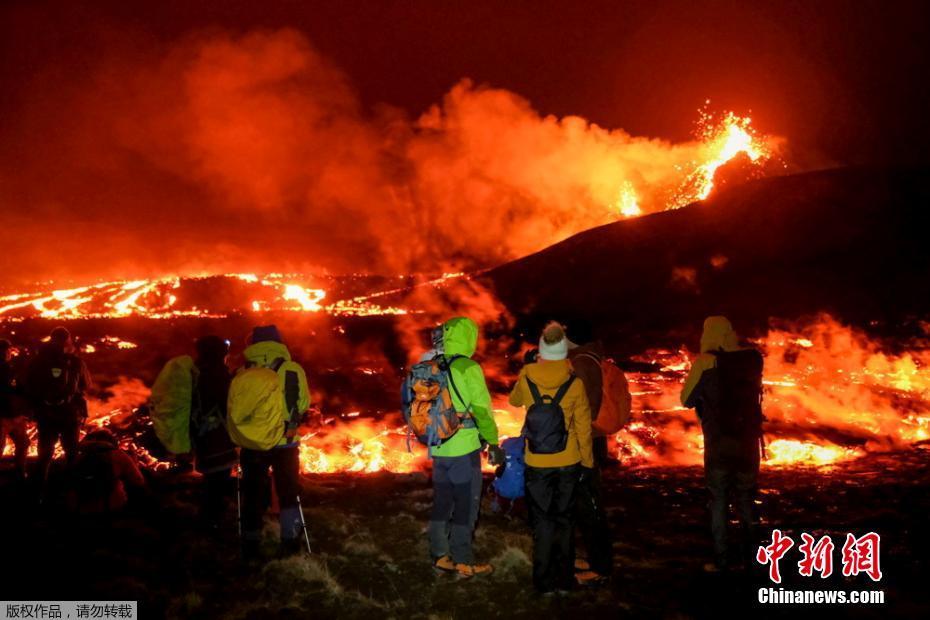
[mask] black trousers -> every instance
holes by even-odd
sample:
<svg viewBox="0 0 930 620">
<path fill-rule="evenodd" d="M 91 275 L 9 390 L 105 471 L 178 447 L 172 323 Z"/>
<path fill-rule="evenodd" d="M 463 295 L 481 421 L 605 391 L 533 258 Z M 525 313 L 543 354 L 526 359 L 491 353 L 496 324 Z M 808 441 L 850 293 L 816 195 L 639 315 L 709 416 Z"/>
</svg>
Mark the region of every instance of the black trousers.
<svg viewBox="0 0 930 620">
<path fill-rule="evenodd" d="M 539 468 L 527 466 L 525 474 L 526 497 L 533 534 L 533 580 L 535 588 L 542 593 L 558 589 L 570 589 L 574 587 L 574 513 L 579 473 L 579 466 L 573 465 L 568 467 L 548 468 Z"/>
<path fill-rule="evenodd" d="M 607 576 L 611 574 L 613 566 L 613 554 L 608 522 L 603 503 L 600 471 L 597 466 L 578 483 L 575 513 L 576 525 L 582 537 L 588 560 L 592 570 L 600 575 Z"/>
<path fill-rule="evenodd" d="M 260 540 L 263 515 L 270 502 L 270 485 L 273 478 L 280 506 L 279 525 L 281 540 L 291 540 L 299 537 L 302 528 L 298 505 L 298 495 L 300 490 L 298 445 L 294 445 L 273 448 L 267 451 L 258 451 L 242 449 L 240 456 L 242 471 L 242 524 L 243 538 L 248 541 Z M 269 477 L 269 466 L 273 472 Z"/>
<path fill-rule="evenodd" d="M 715 559 L 718 566 L 726 566 L 728 562 L 728 507 L 732 496 L 742 531 L 742 551 L 744 555 L 751 551 L 750 546 L 757 535 L 758 517 L 754 502 L 757 494 L 757 480 L 760 467 L 760 458 L 758 438 L 747 438 L 718 437 L 705 439 L 705 478 L 710 497 L 709 504 Z"/>
<path fill-rule="evenodd" d="M 203 522 L 212 525 L 219 525 L 225 512 L 227 500 L 230 496 L 232 491 L 232 477 L 229 468 L 204 474 L 201 500 L 200 517 Z"/>
<path fill-rule="evenodd" d="M 39 411 L 37 418 L 38 444 L 37 467 L 40 479 L 44 480 L 48 475 L 49 468 L 54 456 L 55 446 L 60 440 L 68 466 L 73 465 L 77 457 L 80 431 L 83 419 L 66 407 L 50 408 Z"/>
</svg>

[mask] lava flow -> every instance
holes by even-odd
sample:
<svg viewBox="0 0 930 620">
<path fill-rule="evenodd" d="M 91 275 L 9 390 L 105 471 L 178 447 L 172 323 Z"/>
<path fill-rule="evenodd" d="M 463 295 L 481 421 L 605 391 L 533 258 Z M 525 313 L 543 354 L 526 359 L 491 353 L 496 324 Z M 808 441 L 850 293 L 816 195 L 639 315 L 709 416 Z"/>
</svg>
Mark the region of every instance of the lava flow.
<svg viewBox="0 0 930 620">
<path fill-rule="evenodd" d="M 765 401 L 767 456 L 764 466 L 824 466 L 876 452 L 905 448 L 930 438 L 930 381 L 924 369 L 930 362 L 930 350 L 918 341 L 909 349 L 892 352 L 860 330 L 842 324 L 827 315 L 793 328 L 774 328 L 753 343 L 765 354 Z M 611 451 L 626 467 L 699 465 L 704 444 L 695 412 L 681 408 L 678 398 L 691 355 L 685 348 L 649 351 L 635 358 L 638 370 L 627 373 L 634 399 L 634 413 L 631 423 L 611 439 Z M 300 429 L 302 470 L 307 473 L 334 473 L 415 472 L 427 468 L 426 451 L 413 440 L 408 442 L 406 429 L 398 412 L 372 417 L 359 411 L 329 412 L 324 394 L 321 412 Z M 136 453 L 143 465 L 166 468 L 169 463 L 158 460 L 145 440 L 147 421 L 133 412 L 148 398 L 148 388 L 137 379 L 125 378 L 107 389 L 105 398 L 91 399 L 89 427 L 107 426 L 116 431 L 124 447 Z M 519 435 L 524 414 L 508 406 L 505 391 L 494 395 L 495 417 L 502 437 Z M 514 376 L 497 376 L 499 366 L 483 361 L 492 384 L 508 386 Z M 130 344 L 113 337 L 103 337 L 96 346 L 131 352 Z M 367 368 L 366 377 L 380 372 Z M 399 379 L 386 376 L 387 384 Z"/>
</svg>

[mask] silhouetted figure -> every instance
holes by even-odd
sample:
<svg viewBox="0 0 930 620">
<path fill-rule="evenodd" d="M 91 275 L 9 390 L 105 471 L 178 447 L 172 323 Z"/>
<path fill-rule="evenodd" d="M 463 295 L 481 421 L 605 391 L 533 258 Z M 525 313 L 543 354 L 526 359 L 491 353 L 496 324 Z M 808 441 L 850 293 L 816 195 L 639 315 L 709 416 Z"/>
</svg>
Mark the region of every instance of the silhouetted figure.
<svg viewBox="0 0 930 620">
<path fill-rule="evenodd" d="M 601 408 L 603 385 L 601 363 L 604 357 L 604 349 L 601 342 L 594 340 L 591 328 L 587 322 L 577 321 L 569 325 L 569 343 L 568 358 L 575 374 L 584 386 L 591 413 L 592 427 L 591 431 L 594 466 L 589 473 L 581 478 L 577 487 L 576 524 L 582 537 L 588 561 L 576 560 L 577 579 L 582 583 L 596 582 L 611 575 L 613 568 L 612 544 L 601 489 L 601 469 L 608 462 L 608 436 L 593 426 Z"/>
<path fill-rule="evenodd" d="M 131 492 L 145 488 L 145 480 L 135 461 L 119 447 L 117 440 L 111 432 L 105 429 L 98 429 L 87 434 L 79 445 L 79 454 L 69 474 L 70 480 L 67 494 L 68 504 L 72 511 L 86 515 L 118 512 L 124 509 L 129 501 Z"/>
<path fill-rule="evenodd" d="M 231 473 L 238 460 L 235 446 L 230 439 L 226 426 L 227 405 L 231 375 L 226 364 L 229 348 L 229 342 L 219 337 L 210 335 L 199 339 L 196 344 L 195 374 L 191 410 L 191 430 L 195 467 L 204 476 L 200 518 L 206 527 L 217 528 L 221 521 L 227 500 L 233 489 Z"/>
<path fill-rule="evenodd" d="M 710 494 L 711 527 L 715 553 L 714 563 L 704 566 L 707 571 L 726 570 L 729 566 L 727 523 L 728 496 L 734 493 L 738 517 L 743 531 L 741 562 L 745 562 L 755 539 L 758 521 L 754 504 L 760 460 L 763 415 L 761 406 L 763 358 L 756 349 L 742 348 L 729 320 L 721 316 L 712 316 L 705 320 L 700 354 L 695 358 L 681 394 L 683 406 L 696 408 L 703 429 L 706 484 Z"/>
<path fill-rule="evenodd" d="M 579 480 L 591 475 L 594 464 L 591 445 L 591 414 L 584 386 L 573 373 L 567 359 L 568 340 L 561 325 L 550 322 L 540 339 L 538 361 L 523 368 L 509 398 L 510 405 L 527 407 L 524 431 L 527 441 L 524 457 L 526 466 L 525 479 L 526 500 L 533 529 L 533 584 L 540 593 L 572 589 L 576 583 L 574 573 L 574 512 Z"/>
<path fill-rule="evenodd" d="M 77 448 L 80 429 L 88 414 L 84 394 L 91 386 L 91 378 L 86 365 L 76 354 L 70 333 L 63 327 L 57 327 L 52 331 L 48 342 L 44 344 L 30 364 L 27 372 L 26 391 L 32 401 L 38 430 L 38 457 L 37 468 L 43 489 L 48 476 L 49 467 L 53 458 L 56 444 L 60 441 L 69 465 L 73 464 L 77 456 Z"/>
<path fill-rule="evenodd" d="M 26 469 L 27 455 L 30 441 L 27 430 L 27 419 L 23 408 L 12 362 L 12 344 L 6 339 L 0 341 L 0 455 L 4 450 L 7 436 L 11 439 L 14 449 L 17 476 L 22 480 L 26 478 Z"/>
</svg>

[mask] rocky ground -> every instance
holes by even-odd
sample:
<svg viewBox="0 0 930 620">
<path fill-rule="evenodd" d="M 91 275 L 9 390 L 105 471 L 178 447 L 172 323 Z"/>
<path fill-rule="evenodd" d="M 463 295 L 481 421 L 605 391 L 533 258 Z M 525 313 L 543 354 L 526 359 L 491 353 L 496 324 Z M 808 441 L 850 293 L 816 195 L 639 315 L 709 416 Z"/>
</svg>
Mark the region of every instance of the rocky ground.
<svg viewBox="0 0 930 620">
<path fill-rule="evenodd" d="M 205 533 L 194 520 L 198 478 L 169 472 L 148 473 L 151 491 L 127 513 L 107 519 L 77 519 L 60 510 L 54 502 L 38 509 L 27 490 L 13 482 L 5 468 L 2 488 L 5 571 L 4 598 L 27 599 L 139 600 L 143 618 L 421 617 L 426 618 L 632 616 L 678 618 L 719 616 L 727 612 L 766 617 L 824 614 L 863 617 L 921 617 L 930 610 L 925 591 L 927 536 L 924 526 L 930 502 L 930 449 L 924 446 L 905 452 L 876 455 L 832 469 L 764 470 L 761 481 L 761 500 L 767 528 L 778 527 L 797 539 L 804 530 L 842 541 L 847 530 L 861 535 L 874 530 L 882 535 L 881 559 L 884 578 L 878 585 L 863 577 L 802 578 L 797 575 L 795 552 L 781 562 L 787 588 L 885 589 L 886 604 L 879 607 L 763 607 L 756 602 L 757 588 L 768 585 L 765 568 L 758 566 L 746 574 L 708 576 L 700 570 L 710 551 L 705 522 L 704 497 L 700 468 L 610 469 L 605 477 L 606 503 L 615 537 L 616 577 L 609 585 L 546 600 L 535 595 L 530 584 L 531 535 L 519 504 L 510 515 L 493 513 L 487 494 L 476 542 L 478 556 L 497 566 L 493 576 L 466 581 L 435 574 L 428 563 L 424 531 L 430 503 L 429 481 L 425 474 L 304 477 L 303 503 L 314 555 L 275 559 L 275 521 L 269 516 L 266 531 L 267 561 L 252 569 L 239 563 L 234 503 L 230 503 L 227 523 L 219 533 Z"/>
</svg>

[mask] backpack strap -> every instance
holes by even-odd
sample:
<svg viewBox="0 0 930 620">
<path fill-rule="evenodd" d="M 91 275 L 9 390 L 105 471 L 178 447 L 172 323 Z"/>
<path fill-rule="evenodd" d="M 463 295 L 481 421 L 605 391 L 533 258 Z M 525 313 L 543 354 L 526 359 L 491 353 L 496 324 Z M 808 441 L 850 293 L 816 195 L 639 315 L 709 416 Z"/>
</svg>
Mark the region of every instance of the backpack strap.
<svg viewBox="0 0 930 620">
<path fill-rule="evenodd" d="M 443 359 L 440 363 L 440 369 L 446 373 L 448 377 L 449 383 L 455 394 L 465 407 L 465 413 L 470 416 L 470 404 L 466 404 L 466 402 L 459 391 L 454 381 L 452 373 L 452 363 L 456 360 L 463 357 L 462 355 L 455 355 L 447 360 L 443 357 Z"/>
<path fill-rule="evenodd" d="M 285 424 L 286 428 L 290 431 L 295 429 L 299 420 L 297 418 L 297 411 L 300 391 L 299 378 L 298 373 L 292 370 L 285 371 L 284 382 L 284 390 L 285 402 L 289 417 Z M 277 374 L 286 362 L 284 357 L 277 357 L 269 367 Z"/>
<path fill-rule="evenodd" d="M 571 374 L 569 379 L 560 387 L 553 398 L 551 402 L 555 405 L 559 405 L 576 378 L 577 375 Z"/>
<path fill-rule="evenodd" d="M 533 400 L 536 405 L 542 404 L 543 397 L 540 393 L 536 384 L 526 376 L 525 377 L 526 381 Z"/>
</svg>

